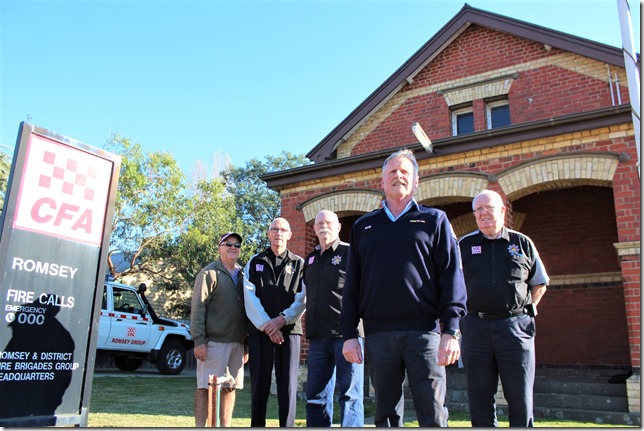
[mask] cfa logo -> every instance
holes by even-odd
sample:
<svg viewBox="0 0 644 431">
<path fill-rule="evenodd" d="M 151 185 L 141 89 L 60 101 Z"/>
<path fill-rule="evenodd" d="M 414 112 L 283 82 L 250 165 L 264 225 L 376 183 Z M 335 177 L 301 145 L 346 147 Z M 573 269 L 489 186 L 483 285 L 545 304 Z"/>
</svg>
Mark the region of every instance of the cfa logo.
<svg viewBox="0 0 644 431">
<path fill-rule="evenodd" d="M 30 136 L 16 207 L 16 214 L 13 227 L 53 236 L 97 245 L 101 242 L 111 176 L 111 162 L 79 149 L 34 134 Z"/>
</svg>

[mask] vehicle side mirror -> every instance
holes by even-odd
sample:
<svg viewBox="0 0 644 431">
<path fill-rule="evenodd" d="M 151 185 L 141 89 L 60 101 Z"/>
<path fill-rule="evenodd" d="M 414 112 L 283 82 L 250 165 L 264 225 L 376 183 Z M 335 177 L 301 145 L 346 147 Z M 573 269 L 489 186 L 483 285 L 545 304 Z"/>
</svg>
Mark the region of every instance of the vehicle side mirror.
<svg viewBox="0 0 644 431">
<path fill-rule="evenodd" d="M 142 309 L 141 312 L 141 316 L 143 317 L 147 314 L 149 306 L 148 304 L 145 304 Z"/>
</svg>

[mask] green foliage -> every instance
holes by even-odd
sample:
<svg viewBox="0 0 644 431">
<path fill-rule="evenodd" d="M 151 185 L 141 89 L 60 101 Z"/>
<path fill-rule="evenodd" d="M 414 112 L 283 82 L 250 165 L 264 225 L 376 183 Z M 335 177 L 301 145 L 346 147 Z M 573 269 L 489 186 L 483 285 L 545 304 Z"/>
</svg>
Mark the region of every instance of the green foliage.
<svg viewBox="0 0 644 431">
<path fill-rule="evenodd" d="M 153 275 L 158 274 L 158 269 L 145 257 L 155 247 L 180 233 L 188 216 L 192 211 L 192 203 L 186 194 L 187 184 L 186 178 L 171 154 L 163 152 L 143 153 L 141 146 L 117 135 L 113 135 L 105 147 L 109 151 L 121 155 L 122 159 L 112 230 L 110 253 L 108 264 L 110 273 L 117 278 L 127 275 L 142 273 Z M 128 265 L 119 265 L 113 257 L 116 251 Z"/>
<path fill-rule="evenodd" d="M 10 172 L 12 162 L 11 157 L 4 152 L 0 150 L 0 210 L 2 210 L 4 206 L 4 202 L 6 194 L 8 184 L 8 180 Z"/>
<path fill-rule="evenodd" d="M 255 158 L 248 161 L 244 167 L 231 167 L 222 173 L 228 191 L 234 195 L 237 212 L 243 223 L 247 234 L 244 240 L 241 259 L 245 262 L 254 254 L 268 247 L 269 243 L 266 233 L 272 220 L 281 215 L 281 202 L 279 193 L 268 188 L 260 176 L 267 173 L 303 166 L 310 163 L 303 154 L 297 155 L 283 150 L 278 156 L 266 156 L 263 162 Z"/>
<path fill-rule="evenodd" d="M 192 289 L 197 273 L 207 264 L 218 258 L 218 240 L 223 233 L 230 231 L 236 231 L 244 235 L 241 223 L 237 218 L 233 197 L 225 193 L 223 182 L 220 177 L 215 179 L 198 181 L 191 195 L 193 210 L 184 230 L 180 232 L 177 236 L 167 240 L 162 246 L 156 249 L 151 257 L 156 261 L 161 261 L 166 263 L 165 267 L 171 266 L 172 271 L 164 272 L 164 277 L 157 277 L 156 287 L 165 291 L 164 303 L 168 314 L 174 317 L 189 316 Z"/>
<path fill-rule="evenodd" d="M 145 282 L 151 287 L 147 294 L 154 302 L 163 304 L 165 316 L 183 319 L 189 315 L 194 280 L 200 269 L 218 257 L 218 240 L 223 233 L 233 231 L 240 233 L 244 239 L 239 262 L 243 266 L 254 253 L 268 246 L 266 232 L 271 220 L 280 215 L 280 195 L 269 189 L 259 177 L 266 173 L 304 165 L 308 161 L 303 155 L 297 156 L 285 151 L 278 156 L 267 156 L 264 162 L 252 158 L 243 168 L 226 167 L 223 176 L 215 175 L 210 179 L 201 174 L 193 183 L 189 182 L 172 155 L 164 152 L 144 152 L 140 145 L 118 135 L 113 135 L 106 145 L 105 149 L 122 157 L 108 263 L 110 273 L 117 279 L 129 276 Z"/>
</svg>

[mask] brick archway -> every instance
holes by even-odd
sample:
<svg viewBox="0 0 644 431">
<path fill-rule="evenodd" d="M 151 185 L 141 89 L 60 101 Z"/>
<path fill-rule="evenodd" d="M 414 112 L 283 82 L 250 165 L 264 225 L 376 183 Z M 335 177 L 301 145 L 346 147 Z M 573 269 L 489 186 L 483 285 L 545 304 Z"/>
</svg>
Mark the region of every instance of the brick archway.
<svg viewBox="0 0 644 431">
<path fill-rule="evenodd" d="M 509 201 L 513 201 L 527 195 L 540 191 L 581 185 L 579 184 L 611 187 L 613 178 L 620 160 L 620 156 L 616 154 L 604 153 L 574 153 L 576 154 L 546 157 L 520 164 L 499 174 L 497 178 L 499 185 L 506 195 Z"/>
<path fill-rule="evenodd" d="M 379 190 L 367 189 L 352 189 L 333 192 L 317 196 L 314 198 L 301 204 L 301 210 L 306 223 L 312 222 L 319 211 L 324 210 L 329 210 L 339 214 L 363 214 L 374 210 L 378 208 L 383 198 L 383 192 Z"/>
<path fill-rule="evenodd" d="M 461 172 L 453 172 L 444 174 L 430 175 L 420 180 L 416 196 L 417 202 L 430 201 L 433 205 L 447 204 L 455 202 L 471 201 L 478 193 L 486 189 L 489 182 L 489 176 L 484 174 Z"/>
</svg>

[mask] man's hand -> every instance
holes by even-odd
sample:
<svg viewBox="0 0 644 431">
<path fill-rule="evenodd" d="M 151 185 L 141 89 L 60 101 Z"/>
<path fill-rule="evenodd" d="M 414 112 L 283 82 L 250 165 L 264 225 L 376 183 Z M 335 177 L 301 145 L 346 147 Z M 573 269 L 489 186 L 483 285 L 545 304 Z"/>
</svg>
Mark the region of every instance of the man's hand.
<svg viewBox="0 0 644 431">
<path fill-rule="evenodd" d="M 346 360 L 351 363 L 355 363 L 360 364 L 364 362 L 363 353 L 358 339 L 354 339 L 346 340 L 343 344 L 343 348 L 342 352 Z"/>
<path fill-rule="evenodd" d="M 460 348 L 460 344 L 458 340 L 452 336 L 444 333 L 441 337 L 438 355 L 438 366 L 445 366 L 450 365 L 456 362 L 460 358 L 461 352 Z"/>
<path fill-rule="evenodd" d="M 197 360 L 202 361 L 202 362 L 206 360 L 207 350 L 206 344 L 202 344 L 202 345 L 195 346 L 193 350 L 194 351 L 194 355 Z"/>
<path fill-rule="evenodd" d="M 278 344 L 282 344 L 284 340 L 283 336 L 281 332 L 281 328 L 286 324 L 286 319 L 281 316 L 277 316 L 269 321 L 264 327 L 264 331 L 269 337 L 273 343 Z"/>
</svg>

